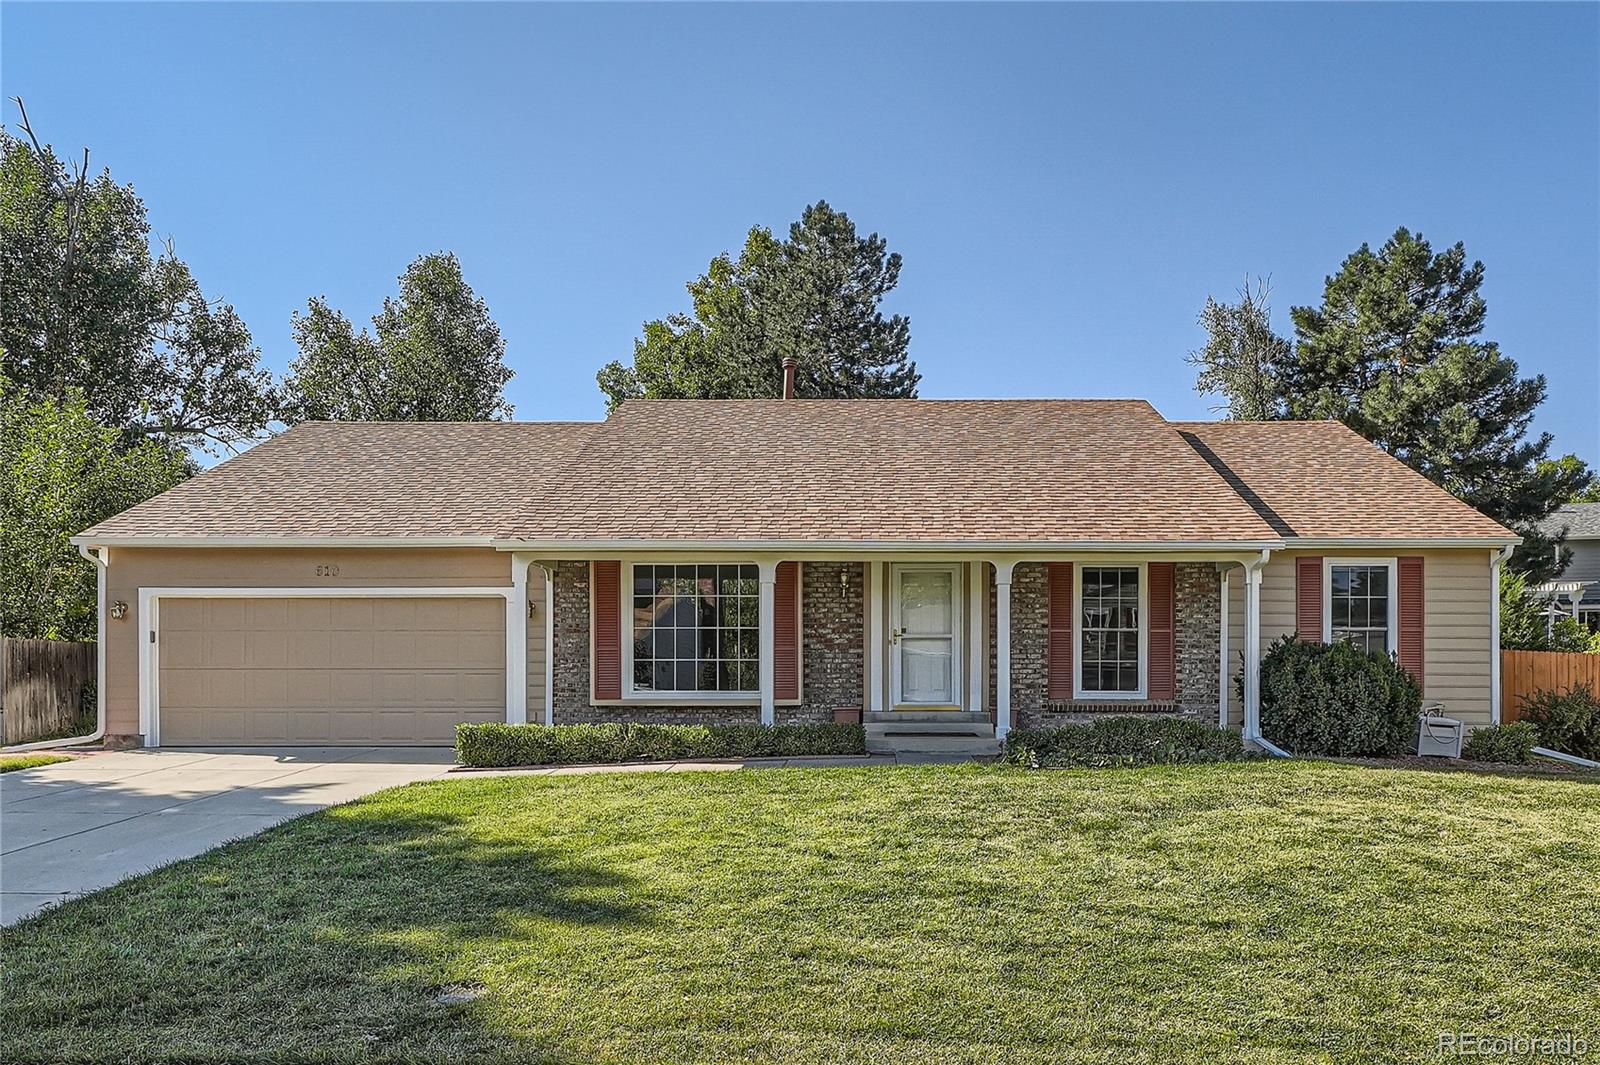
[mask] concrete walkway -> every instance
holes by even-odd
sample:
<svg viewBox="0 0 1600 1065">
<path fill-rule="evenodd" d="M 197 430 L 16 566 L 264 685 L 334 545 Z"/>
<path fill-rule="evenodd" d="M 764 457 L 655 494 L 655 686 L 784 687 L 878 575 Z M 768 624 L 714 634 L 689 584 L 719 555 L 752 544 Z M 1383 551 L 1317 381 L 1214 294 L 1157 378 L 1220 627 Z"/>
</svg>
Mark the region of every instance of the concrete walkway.
<svg viewBox="0 0 1600 1065">
<path fill-rule="evenodd" d="M 160 866 L 201 853 L 230 840 L 252 835 L 280 822 L 394 786 L 444 776 L 455 761 L 449 748 L 324 748 L 201 750 L 169 749 L 93 753 L 66 763 L 0 774 L 0 924 L 9 925 L 49 904 L 105 887 Z"/>
</svg>

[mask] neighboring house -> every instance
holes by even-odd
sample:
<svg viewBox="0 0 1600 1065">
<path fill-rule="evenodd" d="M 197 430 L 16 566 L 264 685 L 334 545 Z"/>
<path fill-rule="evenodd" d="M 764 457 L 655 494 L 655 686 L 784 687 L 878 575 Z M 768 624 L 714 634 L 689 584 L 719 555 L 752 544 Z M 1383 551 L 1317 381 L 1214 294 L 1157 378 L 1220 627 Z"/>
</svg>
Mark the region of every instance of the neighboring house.
<svg viewBox="0 0 1600 1065">
<path fill-rule="evenodd" d="M 1549 535 L 1566 535 L 1565 545 L 1572 550 L 1571 558 L 1557 580 L 1541 585 L 1537 590 L 1546 595 L 1554 595 L 1564 612 L 1574 616 L 1592 631 L 1600 631 L 1600 503 L 1565 504 L 1541 523 L 1542 531 Z"/>
<path fill-rule="evenodd" d="M 103 719 L 107 732 L 152 744 L 449 743 L 457 721 L 813 722 L 864 711 L 874 746 L 991 746 L 997 733 L 1111 712 L 1169 713 L 1257 732 L 1256 662 L 1274 637 L 1343 638 L 1398 655 L 1434 702 L 1474 726 L 1497 715 L 1496 568 L 1516 537 L 1335 422 L 1170 422 L 1138 400 L 859 401 L 629 401 L 601 423 L 306 423 L 74 538 L 101 562 Z"/>
</svg>

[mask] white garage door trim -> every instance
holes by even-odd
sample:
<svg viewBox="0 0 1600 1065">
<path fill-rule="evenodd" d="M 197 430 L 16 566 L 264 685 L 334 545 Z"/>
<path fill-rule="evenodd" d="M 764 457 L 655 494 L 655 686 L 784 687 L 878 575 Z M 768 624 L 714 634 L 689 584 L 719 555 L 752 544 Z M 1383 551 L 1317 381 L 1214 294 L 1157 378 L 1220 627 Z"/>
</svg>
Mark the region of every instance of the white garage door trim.
<svg viewBox="0 0 1600 1065">
<path fill-rule="evenodd" d="M 236 599 L 259 598 L 382 598 L 387 597 L 502 598 L 506 605 L 506 718 L 509 723 L 526 723 L 526 632 L 527 610 L 524 605 L 527 563 L 513 568 L 523 579 L 510 586 L 482 587 L 439 586 L 413 587 L 372 586 L 316 587 L 152 587 L 139 590 L 140 648 L 139 660 L 140 726 L 147 747 L 160 746 L 159 697 L 159 620 L 160 600 L 170 598 Z"/>
</svg>

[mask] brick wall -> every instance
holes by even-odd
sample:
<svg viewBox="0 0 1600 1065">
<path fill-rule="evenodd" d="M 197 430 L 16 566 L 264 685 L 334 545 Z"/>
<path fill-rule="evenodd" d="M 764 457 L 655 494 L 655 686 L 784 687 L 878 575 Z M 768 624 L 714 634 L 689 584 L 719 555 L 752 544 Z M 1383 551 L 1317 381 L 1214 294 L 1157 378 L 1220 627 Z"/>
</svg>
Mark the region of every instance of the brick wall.
<svg viewBox="0 0 1600 1065">
<path fill-rule="evenodd" d="M 1214 721 L 1217 713 L 1220 641 L 1219 577 L 1212 562 L 1176 564 L 1174 597 L 1176 696 L 1173 704 L 1133 703 L 1120 712 L 1162 711 Z M 1051 727 L 1082 718 L 1085 712 L 1117 713 L 1119 708 L 1105 709 L 1107 703 L 1081 704 L 1048 698 L 1048 592 L 1045 566 L 1041 563 L 1020 563 L 1014 568 L 1012 590 L 1012 704 L 1014 725 L 1024 728 Z M 989 585 L 989 706 L 994 706 L 996 650 L 994 631 L 996 613 L 995 588 Z"/>
<path fill-rule="evenodd" d="M 1180 563 L 1175 566 L 1175 649 L 1176 699 L 1184 715 L 1213 722 L 1217 720 L 1220 676 L 1220 577 L 1213 562 Z"/>
<path fill-rule="evenodd" d="M 864 701 L 864 564 L 852 562 L 806 562 L 802 564 L 802 705 L 794 707 L 777 706 L 776 715 L 778 722 L 831 722 L 835 707 L 861 708 Z"/>
<path fill-rule="evenodd" d="M 798 705 L 779 704 L 774 710 L 777 723 L 831 721 L 834 706 L 861 706 L 863 699 L 863 580 L 861 563 L 807 563 L 802 565 L 802 702 Z M 590 583 L 588 562 L 560 562 L 554 580 L 554 664 L 555 720 L 558 724 L 628 722 L 680 724 L 755 723 L 759 720 L 759 706 L 698 706 L 594 705 L 590 697 Z M 841 595 L 840 572 L 846 574 L 848 595 Z M 530 720 L 541 720 L 539 708 L 529 707 Z"/>
</svg>

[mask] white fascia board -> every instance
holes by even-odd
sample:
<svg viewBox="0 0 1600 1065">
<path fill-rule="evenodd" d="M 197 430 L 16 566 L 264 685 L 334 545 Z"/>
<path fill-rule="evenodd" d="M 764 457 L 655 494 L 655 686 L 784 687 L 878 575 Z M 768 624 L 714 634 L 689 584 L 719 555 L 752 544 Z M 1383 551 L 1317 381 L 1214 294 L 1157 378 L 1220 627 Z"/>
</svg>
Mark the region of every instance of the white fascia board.
<svg viewBox="0 0 1600 1065">
<path fill-rule="evenodd" d="M 1395 550 L 1409 548 L 1470 548 L 1487 549 L 1518 545 L 1524 541 L 1518 536 L 1501 537 L 1404 537 L 1382 538 L 1286 538 L 1280 546 L 1290 550 L 1304 549 Z"/>
<path fill-rule="evenodd" d="M 495 538 L 492 546 L 503 551 L 530 551 L 551 557 L 619 557 L 638 554 L 687 553 L 713 553 L 734 555 L 781 554 L 821 557 L 859 558 L 862 554 L 967 556 L 1072 557 L 1085 554 L 1156 555 L 1190 555 L 1203 552 L 1255 557 L 1260 551 L 1283 549 L 1286 541 L 1194 541 L 1172 542 L 1097 541 L 1026 542 L 1004 541 L 885 541 L 737 540 L 581 539 L 543 540 Z"/>
<path fill-rule="evenodd" d="M 490 536 L 225 536 L 79 536 L 69 538 L 72 545 L 88 547 L 113 546 L 149 548 L 371 548 L 492 547 L 498 543 Z"/>
</svg>

